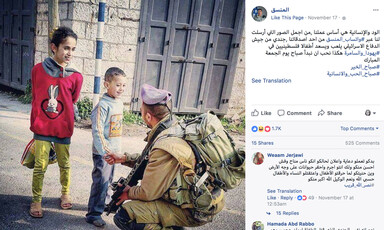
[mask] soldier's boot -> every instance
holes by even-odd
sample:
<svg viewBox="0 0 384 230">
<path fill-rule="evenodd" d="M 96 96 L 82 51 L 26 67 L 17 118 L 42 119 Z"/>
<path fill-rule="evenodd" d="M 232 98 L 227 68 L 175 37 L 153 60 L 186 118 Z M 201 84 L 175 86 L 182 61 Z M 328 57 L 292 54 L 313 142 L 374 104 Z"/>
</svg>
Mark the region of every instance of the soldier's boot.
<svg viewBox="0 0 384 230">
<path fill-rule="evenodd" d="M 114 217 L 114 222 L 117 227 L 123 230 L 144 230 L 144 229 L 146 226 L 146 224 L 140 223 L 136 223 L 136 221 L 135 220 L 131 220 L 128 214 L 125 210 L 121 208 Z"/>
<path fill-rule="evenodd" d="M 136 221 L 135 220 L 131 220 L 128 214 L 125 209 L 121 208 L 120 208 L 114 217 L 114 222 L 118 228 L 122 229 L 123 230 L 183 230 L 186 228 L 176 226 L 168 227 L 165 228 L 158 224 L 150 224 L 136 223 Z"/>
</svg>

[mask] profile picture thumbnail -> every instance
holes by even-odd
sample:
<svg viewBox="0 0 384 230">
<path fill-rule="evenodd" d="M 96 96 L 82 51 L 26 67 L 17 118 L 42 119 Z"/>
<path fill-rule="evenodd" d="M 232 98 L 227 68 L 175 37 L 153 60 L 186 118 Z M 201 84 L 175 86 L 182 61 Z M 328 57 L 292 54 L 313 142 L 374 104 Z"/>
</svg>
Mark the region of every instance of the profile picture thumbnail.
<svg viewBox="0 0 384 230">
<path fill-rule="evenodd" d="M 252 225 L 252 230 L 264 230 L 264 224 L 260 221 L 255 221 Z"/>
<path fill-rule="evenodd" d="M 253 163 L 257 165 L 258 165 L 262 164 L 264 160 L 264 155 L 260 152 L 258 152 L 254 154 L 253 159 Z"/>
<path fill-rule="evenodd" d="M 265 8 L 261 6 L 259 6 L 255 7 L 252 11 L 252 18 L 256 21 L 260 22 L 265 20 L 267 17 L 267 12 Z"/>
</svg>

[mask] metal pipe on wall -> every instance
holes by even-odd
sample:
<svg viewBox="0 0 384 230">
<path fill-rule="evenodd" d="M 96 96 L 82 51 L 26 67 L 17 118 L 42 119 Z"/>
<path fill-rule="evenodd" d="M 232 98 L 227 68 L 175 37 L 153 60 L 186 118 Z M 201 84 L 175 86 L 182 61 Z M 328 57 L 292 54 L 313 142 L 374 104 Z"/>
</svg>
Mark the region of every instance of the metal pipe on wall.
<svg viewBox="0 0 384 230">
<path fill-rule="evenodd" d="M 105 17 L 106 1 L 107 0 L 100 0 L 99 2 L 98 17 L 97 32 L 96 39 L 96 53 L 95 66 L 94 87 L 93 103 L 93 107 L 95 107 L 99 101 L 100 88 L 101 80 L 101 67 L 102 61 L 103 41 L 103 37 Z"/>
</svg>

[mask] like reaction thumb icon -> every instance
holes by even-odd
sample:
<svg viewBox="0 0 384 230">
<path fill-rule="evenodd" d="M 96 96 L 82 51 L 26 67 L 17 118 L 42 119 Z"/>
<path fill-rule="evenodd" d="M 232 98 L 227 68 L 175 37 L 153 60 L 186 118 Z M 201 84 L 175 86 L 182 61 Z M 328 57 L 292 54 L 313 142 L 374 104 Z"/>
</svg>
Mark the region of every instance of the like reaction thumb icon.
<svg viewBox="0 0 384 230">
<path fill-rule="evenodd" d="M 259 113 L 255 108 L 255 110 L 251 112 L 251 116 L 258 116 L 259 114 Z"/>
</svg>

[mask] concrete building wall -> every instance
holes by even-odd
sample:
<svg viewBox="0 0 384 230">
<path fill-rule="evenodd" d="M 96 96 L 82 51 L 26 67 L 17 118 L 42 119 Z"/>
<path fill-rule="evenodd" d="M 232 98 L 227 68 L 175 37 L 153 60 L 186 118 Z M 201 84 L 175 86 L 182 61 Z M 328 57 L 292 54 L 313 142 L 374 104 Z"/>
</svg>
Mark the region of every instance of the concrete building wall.
<svg viewBox="0 0 384 230">
<path fill-rule="evenodd" d="M 121 68 L 127 74 L 128 82 L 128 86 L 123 100 L 128 107 L 131 97 L 135 65 L 140 15 L 141 0 L 107 0 L 105 16 L 104 37 L 102 72 L 103 73 L 110 67 L 115 66 Z M 70 27 L 75 31 L 78 36 L 77 46 L 73 63 L 84 76 L 84 80 L 81 97 L 92 97 L 93 91 L 93 84 L 95 69 L 95 58 L 98 6 L 98 1 L 94 0 L 59 0 L 59 13 L 61 25 Z M 37 0 L 36 40 L 35 53 L 35 64 L 44 60 L 48 55 L 48 5 L 47 0 Z M 245 52 L 243 39 L 237 65 L 228 114 L 240 113 L 245 107 L 245 102 L 244 71 L 245 67 L 244 60 Z"/>
</svg>

